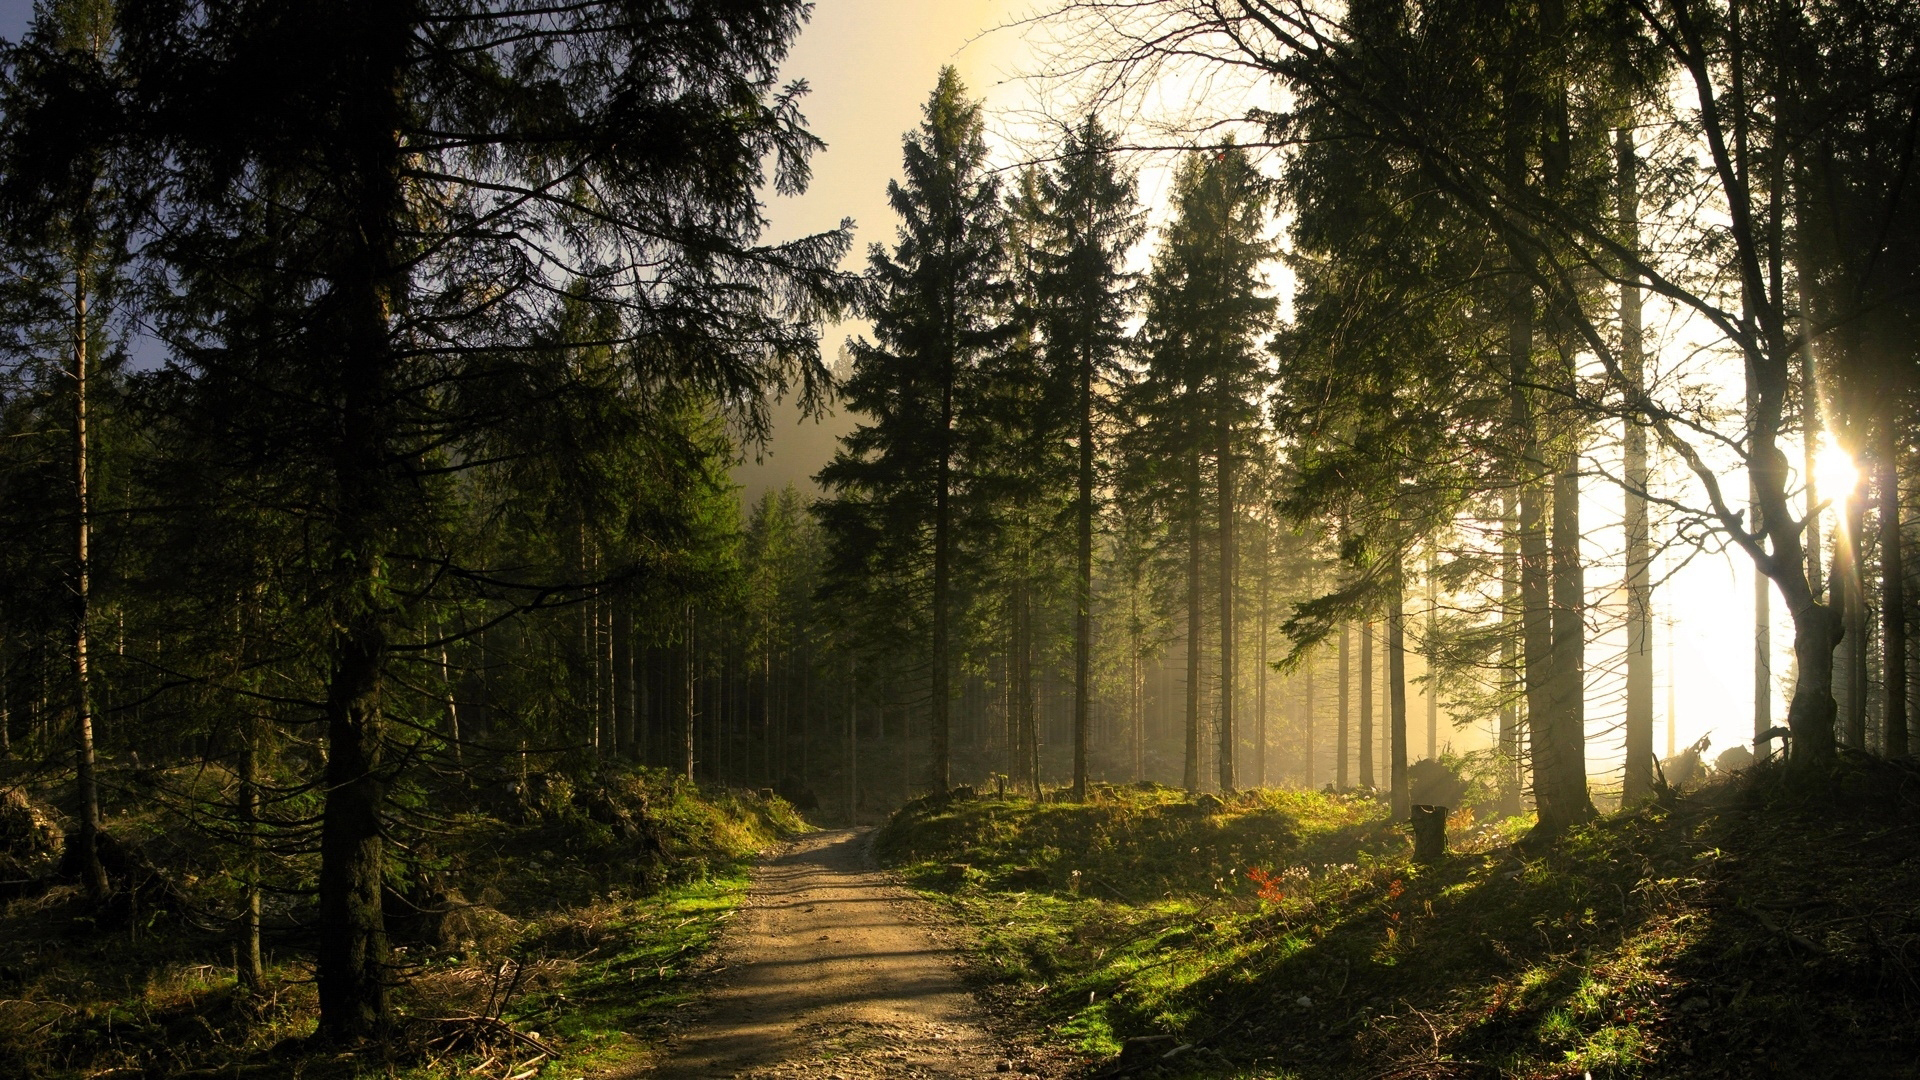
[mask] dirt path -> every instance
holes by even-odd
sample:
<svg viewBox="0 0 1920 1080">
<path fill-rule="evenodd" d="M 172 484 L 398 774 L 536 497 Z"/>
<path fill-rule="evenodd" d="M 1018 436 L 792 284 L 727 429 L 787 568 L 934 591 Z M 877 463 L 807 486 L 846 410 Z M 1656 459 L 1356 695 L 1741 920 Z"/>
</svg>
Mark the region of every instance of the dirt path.
<svg viewBox="0 0 1920 1080">
<path fill-rule="evenodd" d="M 977 1078 L 1026 1071 L 983 1026 L 979 1007 L 959 981 L 953 950 L 933 937 L 924 903 L 870 867 L 865 857 L 866 830 L 805 835 L 758 868 L 749 898 L 722 941 L 720 971 L 705 1014 L 673 1040 L 653 1079 L 812 1077 L 845 1080 L 876 1078 Z"/>
</svg>

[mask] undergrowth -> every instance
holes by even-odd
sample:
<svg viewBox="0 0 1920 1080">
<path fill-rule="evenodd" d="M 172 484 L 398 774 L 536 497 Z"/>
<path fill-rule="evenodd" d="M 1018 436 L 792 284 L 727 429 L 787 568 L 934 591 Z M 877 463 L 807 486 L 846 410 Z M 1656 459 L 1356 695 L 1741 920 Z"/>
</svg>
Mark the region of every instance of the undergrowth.
<svg viewBox="0 0 1920 1080">
<path fill-rule="evenodd" d="M 1920 1075 L 1920 785 L 1911 769 L 1861 762 L 1833 785 L 1809 793 L 1767 769 L 1602 819 L 1545 846 L 1515 848 L 1527 821 L 1452 821 L 1453 853 L 1438 867 L 1413 864 L 1408 840 L 1372 798 L 1262 791 L 1223 801 L 1157 789 L 1099 788 L 1090 804 L 989 799 L 915 803 L 898 814 L 879 838 L 881 856 L 973 928 L 974 961 L 988 989 L 1082 1053 L 1094 1074 L 1248 1077 L 1907 1077 Z"/>
<path fill-rule="evenodd" d="M 537 785 L 507 814 L 479 806 L 445 816 L 427 846 L 412 851 L 413 880 L 395 882 L 398 894 L 428 884 L 435 902 L 417 911 L 390 897 L 389 924 L 395 943 L 394 1024 L 387 1038 L 346 1051 L 311 1043 L 317 1008 L 303 927 L 311 925 L 311 899 L 302 893 L 278 898 L 270 910 L 266 975 L 258 989 L 239 982 L 232 926 L 212 916 L 235 887 L 184 834 L 149 811 L 110 815 L 111 832 L 169 878 L 168 887 L 106 914 L 88 907 L 74 885 L 58 883 L 0 906 L 0 1076 L 25 1080 L 130 1077 L 491 1078 L 591 1075 L 599 1066 L 646 1056 L 677 1008 L 691 1001 L 705 952 L 747 888 L 747 865 L 756 851 L 807 826 L 784 800 L 699 790 L 657 771 L 603 774 L 587 791 L 560 777 Z"/>
</svg>

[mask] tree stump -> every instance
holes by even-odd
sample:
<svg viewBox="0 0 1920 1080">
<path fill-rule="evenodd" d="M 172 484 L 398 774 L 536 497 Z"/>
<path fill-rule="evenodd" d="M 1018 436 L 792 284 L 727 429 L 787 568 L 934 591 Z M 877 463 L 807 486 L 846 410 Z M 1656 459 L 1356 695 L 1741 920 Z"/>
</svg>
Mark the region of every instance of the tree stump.
<svg viewBox="0 0 1920 1080">
<path fill-rule="evenodd" d="M 1415 845 L 1415 861 L 1425 864 L 1436 864 L 1444 858 L 1446 851 L 1446 824 L 1449 807 L 1421 804 L 1412 807 L 1412 823 Z"/>
</svg>

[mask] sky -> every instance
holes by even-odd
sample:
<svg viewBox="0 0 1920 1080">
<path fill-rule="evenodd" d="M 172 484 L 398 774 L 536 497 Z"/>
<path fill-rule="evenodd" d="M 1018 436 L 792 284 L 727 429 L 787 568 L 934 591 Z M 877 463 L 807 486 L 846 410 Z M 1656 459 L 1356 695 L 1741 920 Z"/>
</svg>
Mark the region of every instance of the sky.
<svg viewBox="0 0 1920 1080">
<path fill-rule="evenodd" d="M 0 36 L 10 41 L 18 40 L 30 19 L 32 11 L 32 0 L 0 0 Z"/>
<path fill-rule="evenodd" d="M 793 198 L 770 197 L 771 239 L 784 239 L 835 228 L 842 218 L 853 218 L 856 229 L 850 265 L 863 266 L 869 244 L 893 242 L 895 220 L 886 200 L 886 183 L 900 172 L 902 136 L 920 122 L 920 111 L 943 65 L 955 65 L 972 92 L 1004 99 L 1025 56 L 1019 35 L 991 31 L 1008 18 L 1011 5 L 1000 0 L 818 0 L 811 20 L 790 55 L 783 76 L 807 81 L 811 90 L 803 105 L 810 129 L 828 145 L 814 160 L 813 181 L 805 195 Z M 779 427 L 763 456 L 751 453 L 734 474 L 748 502 L 789 482 L 810 489 L 812 475 L 831 458 L 836 438 L 851 427 L 844 414 L 818 422 L 802 418 L 790 402 L 778 409 Z M 857 323 L 828 327 L 823 334 L 822 353 L 831 363 L 848 335 L 861 330 Z"/>
</svg>

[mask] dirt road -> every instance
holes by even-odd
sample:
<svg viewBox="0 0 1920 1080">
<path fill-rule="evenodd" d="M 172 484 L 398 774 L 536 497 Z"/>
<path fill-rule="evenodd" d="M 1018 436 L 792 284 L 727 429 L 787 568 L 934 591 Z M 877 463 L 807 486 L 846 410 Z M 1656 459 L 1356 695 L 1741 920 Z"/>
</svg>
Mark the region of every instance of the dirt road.
<svg viewBox="0 0 1920 1080">
<path fill-rule="evenodd" d="M 1019 1074 L 1034 1066 L 1008 1056 L 1006 1048 L 985 1030 L 978 1005 L 960 983 L 953 952 L 929 931 L 930 914 L 919 900 L 870 867 L 864 856 L 866 829 L 803 836 L 759 868 L 748 900 L 725 936 L 708 1009 L 670 1044 L 667 1055 L 651 1076 L 657 1080 L 731 1077 L 755 1080 L 795 1077 L 848 1080 L 876 1078 L 971 1078 Z"/>
</svg>

